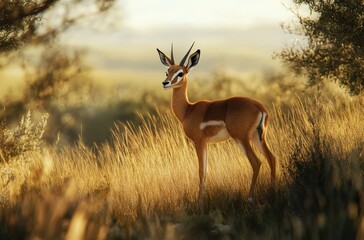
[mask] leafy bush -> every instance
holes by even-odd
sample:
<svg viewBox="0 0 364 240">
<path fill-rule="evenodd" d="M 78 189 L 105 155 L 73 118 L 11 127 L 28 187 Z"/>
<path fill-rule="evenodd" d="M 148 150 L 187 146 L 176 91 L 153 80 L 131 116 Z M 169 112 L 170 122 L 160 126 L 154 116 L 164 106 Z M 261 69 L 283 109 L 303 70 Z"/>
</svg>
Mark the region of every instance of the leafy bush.
<svg viewBox="0 0 364 240">
<path fill-rule="evenodd" d="M 307 16 L 302 14 L 297 10 L 292 10 L 295 14 L 298 20 L 296 25 L 283 25 L 283 29 L 289 33 L 303 36 L 301 44 L 296 42 L 291 46 L 285 48 L 279 53 L 275 55 L 282 59 L 285 64 L 299 74 L 305 73 L 308 77 L 308 85 L 314 85 L 319 83 L 326 79 L 331 80 L 346 88 L 352 94 L 359 95 L 363 93 L 364 85 L 363 77 L 364 71 L 364 56 L 363 52 L 364 44 L 363 38 L 364 30 L 364 2 L 361 0 L 345 0 L 337 1 L 315 0 L 293 0 L 298 9 L 302 6 L 308 7 L 311 13 Z"/>
<path fill-rule="evenodd" d="M 364 152 L 362 148 L 364 141 L 358 138 L 354 141 L 346 136 L 340 134 L 340 129 L 336 129 L 334 121 L 330 123 L 331 130 L 328 131 L 324 124 L 328 124 L 329 120 L 334 118 L 329 114 L 324 117 L 319 118 L 318 112 L 328 112 L 329 107 L 325 107 L 316 109 L 316 117 L 310 120 L 310 124 L 312 125 L 311 134 L 305 134 L 309 140 L 306 148 L 302 147 L 302 142 L 297 141 L 290 156 L 290 160 L 287 164 L 284 172 L 287 178 L 291 178 L 291 183 L 287 186 L 286 195 L 286 211 L 293 215 L 292 228 L 298 235 L 298 239 L 356 239 L 361 239 L 363 233 L 360 229 L 361 219 L 363 216 L 363 202 L 361 198 L 364 192 L 363 169 Z M 352 124 L 355 120 L 354 115 L 346 114 Z M 350 107 L 346 106 L 343 114 L 350 113 Z M 341 120 L 341 124 L 345 124 L 345 120 Z M 352 146 L 347 149 L 346 146 Z"/>
<path fill-rule="evenodd" d="M 29 110 L 26 115 L 22 117 L 20 122 L 18 126 L 16 126 L 14 130 L 9 130 L 5 120 L 0 123 L 0 157 L 2 162 L 8 162 L 12 159 L 25 153 L 29 151 L 35 151 L 39 150 L 42 143 L 42 137 L 47 124 L 48 114 L 44 114 L 36 127 L 34 127 L 34 123 L 32 123 L 31 117 L 31 113 Z"/>
</svg>

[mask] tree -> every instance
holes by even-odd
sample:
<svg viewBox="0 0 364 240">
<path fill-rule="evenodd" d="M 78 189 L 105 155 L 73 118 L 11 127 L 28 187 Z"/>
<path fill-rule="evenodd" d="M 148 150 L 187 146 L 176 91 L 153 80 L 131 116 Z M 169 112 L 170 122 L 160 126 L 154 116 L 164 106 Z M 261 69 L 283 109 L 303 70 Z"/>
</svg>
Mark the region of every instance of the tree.
<svg viewBox="0 0 364 240">
<path fill-rule="evenodd" d="M 337 82 L 342 86 L 346 87 L 351 94 L 363 94 L 364 86 L 364 0 L 293 0 L 296 6 L 296 10 L 292 10 L 298 19 L 299 25 L 283 25 L 283 29 L 287 32 L 304 36 L 304 41 L 299 44 L 295 44 L 284 49 L 275 56 L 280 58 L 298 74 L 307 74 L 309 81 L 309 85 L 314 85 L 321 82 L 325 79 Z M 311 12 L 307 17 L 299 13 L 299 8 L 306 5 Z"/>
<path fill-rule="evenodd" d="M 34 35 L 40 20 L 41 13 L 46 11 L 53 6 L 56 0 L 47 0 L 39 2 L 35 1 L 35 2 L 17 0 L 13 1 L 1 1 L 0 4 L 0 50 L 2 53 L 17 49 L 21 44 L 28 41 Z"/>
<path fill-rule="evenodd" d="M 64 99 L 76 91 L 80 91 L 81 87 L 74 87 L 81 81 L 85 79 L 85 73 L 88 69 L 83 60 L 84 51 L 65 47 L 59 43 L 58 36 L 69 28 L 85 21 L 91 25 L 95 23 L 91 20 L 112 10 L 114 0 L 14 0 L 8 1 L 0 0 L 0 70 L 6 67 L 8 63 L 16 63 L 20 65 L 25 74 L 25 85 L 22 96 L 18 99 L 14 99 L 11 95 L 6 96 L 0 100 L 0 122 L 12 123 L 18 121 L 19 116 L 24 115 L 29 109 L 33 112 L 43 112 L 51 113 L 47 124 L 51 126 L 45 134 L 47 139 L 51 141 L 56 138 L 54 132 L 65 132 L 75 138 L 79 133 L 61 121 L 65 113 L 54 104 L 59 99 Z M 18 54 L 24 50 L 35 47 L 37 51 L 32 51 L 31 58 L 25 54 Z M 1 78 L 0 83 L 6 81 L 13 80 Z"/>
<path fill-rule="evenodd" d="M 4 54 L 18 49 L 29 44 L 43 44 L 48 42 L 53 39 L 69 27 L 76 24 L 80 19 L 104 12 L 108 10 L 113 6 L 114 0 L 71 0 L 67 1 L 55 0 L 37 0 L 33 1 L 25 0 L 0 0 L 0 53 Z M 94 10 L 85 12 L 81 10 L 85 3 L 88 5 L 88 10 L 90 5 L 95 5 Z M 45 19 L 45 15 L 47 18 L 47 25 Z"/>
</svg>

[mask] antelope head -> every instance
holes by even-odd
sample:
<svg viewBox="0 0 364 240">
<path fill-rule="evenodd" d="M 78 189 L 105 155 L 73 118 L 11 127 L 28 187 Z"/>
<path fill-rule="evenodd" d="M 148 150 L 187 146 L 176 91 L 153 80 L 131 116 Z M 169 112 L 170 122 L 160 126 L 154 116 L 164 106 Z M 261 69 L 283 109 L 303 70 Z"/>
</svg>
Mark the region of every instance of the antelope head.
<svg viewBox="0 0 364 240">
<path fill-rule="evenodd" d="M 185 66 L 185 62 L 194 44 L 194 42 L 179 64 L 175 64 L 173 54 L 173 45 L 172 43 L 171 52 L 171 57 L 169 57 L 158 49 L 157 49 L 160 59 L 162 63 L 163 64 L 168 67 L 168 69 L 166 73 L 166 78 L 162 83 L 162 84 L 165 89 L 174 88 L 178 88 L 184 85 L 187 81 L 187 75 L 191 69 L 197 65 L 199 61 L 200 55 L 200 50 L 198 50 L 190 56 L 186 65 Z"/>
</svg>

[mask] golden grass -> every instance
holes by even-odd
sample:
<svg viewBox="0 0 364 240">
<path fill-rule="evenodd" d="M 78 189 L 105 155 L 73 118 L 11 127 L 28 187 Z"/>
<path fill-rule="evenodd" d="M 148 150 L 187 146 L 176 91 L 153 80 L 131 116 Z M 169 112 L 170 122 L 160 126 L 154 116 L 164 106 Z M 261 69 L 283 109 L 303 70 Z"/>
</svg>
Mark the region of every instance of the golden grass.
<svg viewBox="0 0 364 240">
<path fill-rule="evenodd" d="M 148 216 L 168 216 L 174 219 L 201 212 L 197 204 L 198 181 L 198 165 L 193 146 L 183 133 L 180 125 L 171 114 L 145 117 L 140 127 L 119 125 L 113 132 L 113 142 L 91 148 L 84 146 L 81 141 L 76 146 L 59 149 L 52 147 L 46 147 L 40 152 L 30 153 L 17 160 L 1 166 L 0 208 L 11 229 L 24 219 L 25 226 L 33 224 L 34 229 L 26 230 L 24 234 L 35 237 L 50 238 L 55 236 L 66 239 L 103 239 L 109 237 L 114 222 L 121 224 L 131 223 Z M 359 102 L 350 98 L 323 104 L 311 99 L 294 100 L 288 112 L 283 112 L 279 105 L 272 107 L 267 139 L 279 162 L 278 174 L 279 178 L 278 188 L 283 189 L 291 180 L 284 171 L 297 148 L 297 144 L 305 151 L 310 151 L 309 145 L 314 138 L 314 129 L 320 132 L 324 144 L 328 144 L 331 156 L 340 155 L 342 159 L 347 159 L 364 156 L 363 148 L 364 140 L 363 121 L 364 109 Z M 207 182 L 207 208 L 212 209 L 229 209 L 236 204 L 250 206 L 246 199 L 251 180 L 252 170 L 247 160 L 232 141 L 209 146 L 209 155 Z M 269 170 L 267 162 L 263 158 L 263 167 L 260 173 L 256 190 L 257 202 L 269 204 Z"/>
</svg>

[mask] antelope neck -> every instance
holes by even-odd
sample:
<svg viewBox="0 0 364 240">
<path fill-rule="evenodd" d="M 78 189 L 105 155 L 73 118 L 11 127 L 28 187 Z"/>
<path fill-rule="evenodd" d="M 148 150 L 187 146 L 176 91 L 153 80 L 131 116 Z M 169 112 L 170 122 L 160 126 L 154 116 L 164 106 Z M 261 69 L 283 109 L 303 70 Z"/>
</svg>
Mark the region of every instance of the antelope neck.
<svg viewBox="0 0 364 240">
<path fill-rule="evenodd" d="M 191 105 L 188 99 L 187 92 L 187 83 L 186 83 L 181 86 L 181 87 L 173 89 L 172 100 L 172 109 L 174 113 L 180 122 L 183 123 L 184 120 L 187 112 L 188 106 Z"/>
</svg>

